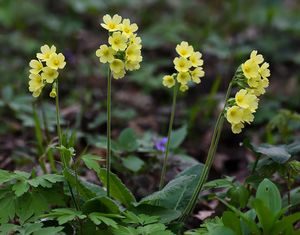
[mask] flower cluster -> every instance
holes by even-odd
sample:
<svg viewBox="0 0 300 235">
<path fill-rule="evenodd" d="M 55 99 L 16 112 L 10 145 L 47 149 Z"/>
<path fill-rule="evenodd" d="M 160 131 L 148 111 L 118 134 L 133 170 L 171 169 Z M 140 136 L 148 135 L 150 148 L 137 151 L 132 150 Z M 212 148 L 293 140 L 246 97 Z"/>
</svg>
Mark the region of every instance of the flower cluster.
<svg viewBox="0 0 300 235">
<path fill-rule="evenodd" d="M 30 68 L 29 73 L 30 71 L 29 80 L 29 90 L 34 97 L 38 97 L 41 93 L 46 84 L 52 84 L 52 89 L 50 93 L 50 97 L 55 98 L 56 96 L 56 84 L 53 82 L 58 78 L 59 72 L 58 74 L 58 69 L 63 69 L 66 64 L 64 55 L 61 53 L 56 54 L 56 48 L 53 44 L 50 48 L 47 44 L 40 47 L 41 52 L 36 54 L 37 59 L 31 60 L 29 64 Z"/>
<path fill-rule="evenodd" d="M 131 71 L 140 69 L 140 62 L 142 61 L 141 50 L 142 47 L 141 42 L 141 38 L 137 36 L 136 32 L 138 28 L 137 24 L 131 23 L 129 19 L 122 19 L 122 17 L 116 14 L 112 18 L 110 15 L 106 15 L 102 18 L 104 23 L 101 23 L 101 26 L 109 31 L 109 37 L 108 41 L 109 45 L 101 45 L 99 49 L 96 51 L 96 55 L 99 59 L 101 63 L 109 63 L 112 76 L 116 79 L 122 78 L 126 75 L 126 70 Z"/>
<path fill-rule="evenodd" d="M 258 108 L 259 96 L 265 93 L 265 88 L 269 87 L 269 82 L 268 78 L 270 75 L 269 64 L 266 62 L 264 62 L 264 57 L 255 50 L 251 52 L 250 57 L 246 62 L 241 65 L 241 74 L 237 73 L 237 75 L 234 81 L 243 88 L 236 93 L 234 100 L 229 100 L 229 106 L 226 111 L 226 117 L 228 121 L 231 125 L 232 132 L 236 134 L 240 133 L 244 127 L 245 122 L 249 124 L 254 120 L 254 114 Z"/>
<path fill-rule="evenodd" d="M 171 88 L 175 85 L 176 81 L 180 84 L 180 91 L 184 92 L 184 91 L 188 90 L 188 83 L 191 81 L 197 84 L 201 83 L 201 79 L 199 79 L 205 75 L 202 65 L 203 65 L 202 55 L 199 51 L 194 51 L 194 48 L 186 42 L 184 41 L 176 46 L 176 51 L 180 57 L 176 57 L 173 62 L 177 72 L 172 75 L 167 75 L 163 77 L 163 85 L 169 88 Z"/>
</svg>

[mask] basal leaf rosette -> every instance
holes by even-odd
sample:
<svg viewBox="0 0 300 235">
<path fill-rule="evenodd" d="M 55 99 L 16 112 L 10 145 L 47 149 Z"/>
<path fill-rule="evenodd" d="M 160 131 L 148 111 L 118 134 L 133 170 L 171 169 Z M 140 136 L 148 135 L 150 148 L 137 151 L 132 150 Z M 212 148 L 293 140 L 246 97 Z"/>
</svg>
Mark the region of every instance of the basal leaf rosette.
<svg viewBox="0 0 300 235">
<path fill-rule="evenodd" d="M 108 45 L 104 44 L 100 46 L 96 52 L 96 56 L 100 58 L 99 59 L 101 63 L 109 63 L 110 68 L 112 75 L 115 79 L 119 79 L 124 77 L 127 71 L 139 70 L 140 66 L 140 62 L 142 61 L 141 50 L 142 47 L 141 42 L 141 38 L 137 36 L 136 32 L 138 28 L 137 24 L 131 23 L 129 19 L 122 19 L 122 17 L 116 14 L 112 17 L 109 15 L 105 15 L 103 18 L 103 23 L 100 24 L 104 28 L 109 31 Z"/>
<path fill-rule="evenodd" d="M 163 77 L 163 85 L 171 89 L 177 82 L 181 86 L 179 87 L 180 91 L 185 92 L 189 88 L 188 84 L 192 82 L 198 84 L 201 82 L 201 78 L 204 77 L 205 73 L 202 66 L 203 66 L 202 54 L 198 51 L 194 51 L 194 47 L 183 41 L 176 46 L 176 52 L 180 55 L 173 60 L 176 73 L 171 75 L 167 75 Z"/>
<path fill-rule="evenodd" d="M 259 100 L 259 96 L 265 93 L 265 89 L 269 86 L 269 78 L 270 74 L 269 65 L 267 62 L 264 62 L 264 57 L 255 50 L 253 50 L 250 55 L 250 59 L 246 61 L 239 67 L 233 80 L 233 84 L 235 84 L 240 88 L 235 95 L 235 97 L 228 100 L 226 110 L 226 119 L 231 125 L 232 132 L 236 134 L 240 133 L 246 124 L 251 124 L 254 119 L 254 114 L 258 107 Z"/>
<path fill-rule="evenodd" d="M 44 87 L 48 84 L 52 84 L 52 89 L 50 93 L 50 97 L 55 98 L 56 96 L 56 85 L 55 80 L 58 78 L 59 74 L 58 70 L 64 68 L 66 64 L 64 54 L 56 52 L 56 48 L 53 44 L 51 47 L 47 45 L 43 45 L 40 49 L 42 51 L 36 54 L 37 59 L 32 59 L 29 64 L 30 68 L 29 73 L 30 71 L 29 80 L 29 90 L 34 97 L 39 97 Z"/>
</svg>

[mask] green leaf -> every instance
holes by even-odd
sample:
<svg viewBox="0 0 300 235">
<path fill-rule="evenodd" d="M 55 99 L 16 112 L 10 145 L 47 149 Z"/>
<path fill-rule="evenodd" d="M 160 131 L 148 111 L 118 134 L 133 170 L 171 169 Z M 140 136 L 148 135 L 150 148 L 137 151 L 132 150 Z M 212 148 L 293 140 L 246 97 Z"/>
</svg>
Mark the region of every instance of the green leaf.
<svg viewBox="0 0 300 235">
<path fill-rule="evenodd" d="M 287 150 L 285 145 L 276 146 L 274 145 L 267 144 L 263 144 L 258 147 L 255 148 L 255 151 L 266 156 L 270 158 L 274 161 L 278 163 L 282 164 L 289 160 L 291 156 L 291 155 Z"/>
<path fill-rule="evenodd" d="M 104 213 L 111 213 L 116 214 L 120 213 L 120 210 L 118 205 L 111 199 L 105 196 L 99 196 L 101 197 L 96 197 L 91 199 L 87 201 L 83 204 L 82 209 L 85 214 L 88 214 L 94 212 L 98 212 L 100 211 Z"/>
<path fill-rule="evenodd" d="M 111 196 L 119 201 L 128 208 L 130 207 L 132 203 L 136 202 L 136 200 L 132 193 L 130 191 L 122 182 L 116 175 L 110 172 L 110 188 Z M 107 173 L 106 169 L 100 169 L 100 171 L 98 175 L 103 184 L 107 187 L 106 182 L 107 184 Z"/>
<path fill-rule="evenodd" d="M 89 169 L 93 170 L 98 173 L 100 169 L 99 161 L 103 160 L 103 158 L 97 155 L 87 154 L 85 156 L 84 154 L 81 158 L 88 169 Z"/>
<path fill-rule="evenodd" d="M 134 172 L 138 172 L 143 166 L 144 165 L 144 161 L 137 157 L 132 155 L 129 156 L 125 158 L 122 158 L 122 162 L 125 167 L 130 170 Z"/>
<path fill-rule="evenodd" d="M 64 175 L 66 179 L 74 189 L 77 189 L 80 195 L 84 200 L 88 200 L 93 198 L 97 196 L 102 196 L 106 195 L 106 193 L 100 186 L 87 182 L 80 180 L 78 177 L 77 181 L 75 175 L 70 169 L 65 168 L 63 172 Z"/>
<path fill-rule="evenodd" d="M 170 148 L 175 148 L 179 147 L 182 142 L 183 142 L 187 135 L 187 126 L 185 125 L 180 128 L 176 130 L 172 131 L 170 143 Z"/>
<path fill-rule="evenodd" d="M 259 185 L 256 194 L 256 198 L 262 200 L 262 201 L 270 210 L 273 214 L 274 214 L 278 213 L 281 209 L 282 207 L 281 202 L 281 198 L 280 193 L 278 189 L 274 183 L 267 179 L 264 179 Z"/>
<path fill-rule="evenodd" d="M 13 219 L 15 214 L 15 198 L 13 194 L 12 195 L 8 195 L 7 197 L 1 199 L 0 202 L 0 222 L 1 224 L 6 223 L 11 219 Z"/>
<path fill-rule="evenodd" d="M 62 182 L 64 181 L 64 177 L 62 175 L 54 174 L 44 174 L 46 175 L 38 176 L 28 181 L 28 182 L 31 186 L 36 187 L 41 186 L 45 188 L 51 188 L 53 185 L 54 184 L 58 182 Z"/>
<path fill-rule="evenodd" d="M 65 228 L 61 226 L 57 226 L 59 227 L 44 227 L 40 229 L 39 230 L 34 232 L 33 235 L 54 235 L 61 234 L 58 232 L 60 232 Z"/>
<path fill-rule="evenodd" d="M 135 133 L 132 128 L 128 128 L 124 130 L 123 130 L 120 135 L 118 139 L 118 144 L 121 149 L 125 151 L 132 152 L 138 149 L 139 145 L 137 141 L 137 137 Z"/>
<path fill-rule="evenodd" d="M 163 189 L 152 194 L 142 199 L 138 204 L 147 204 L 164 207 L 165 208 L 181 211 L 184 210 L 192 195 L 201 173 L 203 168 L 203 164 L 198 164 L 191 167 L 177 175 L 176 178 L 169 182 Z"/>
<path fill-rule="evenodd" d="M 236 235 L 242 235 L 241 225 L 240 224 L 240 220 L 236 214 L 230 211 L 226 211 L 223 213 L 222 220 L 224 225 L 234 231 Z"/>
<path fill-rule="evenodd" d="M 157 216 L 151 216 L 143 214 L 140 214 L 138 215 L 128 210 L 123 213 L 126 217 L 123 221 L 129 224 L 145 225 L 157 222 L 159 221 L 159 217 Z"/>
<path fill-rule="evenodd" d="M 82 219 L 86 218 L 86 215 L 83 215 L 81 211 L 77 211 L 69 208 L 61 208 L 57 209 L 54 209 L 48 214 L 41 216 L 43 217 L 55 219 L 58 221 L 59 225 L 61 225 L 73 220 L 76 218 Z"/>
<path fill-rule="evenodd" d="M 117 224 L 113 219 L 106 217 L 105 218 L 105 214 L 96 212 L 94 212 L 88 215 L 88 216 L 91 221 L 97 225 L 100 225 L 102 223 L 106 224 L 106 225 L 114 228 L 118 228 Z"/>
<path fill-rule="evenodd" d="M 257 198 L 251 201 L 252 206 L 255 210 L 259 220 L 259 221 L 262 226 L 264 235 L 265 234 L 270 234 L 271 229 L 273 225 L 275 216 L 263 201 Z"/>
<path fill-rule="evenodd" d="M 2 184 L 16 178 L 16 174 L 13 173 L 5 170 L 0 169 L 0 184 Z"/>
<path fill-rule="evenodd" d="M 136 230 L 135 228 L 129 227 L 119 226 L 117 227 L 119 228 L 115 229 L 112 230 L 114 235 L 139 235 L 139 234 Z"/>
<path fill-rule="evenodd" d="M 158 223 L 156 224 L 152 224 L 141 227 L 138 227 L 137 230 L 140 234 L 151 235 L 158 235 L 156 234 L 163 235 L 176 235 L 170 231 L 166 231 L 167 228 L 166 227 L 164 224 L 160 224 Z"/>
<path fill-rule="evenodd" d="M 13 185 L 12 189 L 15 193 L 16 196 L 19 197 L 21 196 L 28 191 L 30 187 L 28 183 L 29 182 L 23 181 L 19 181 Z"/>
</svg>

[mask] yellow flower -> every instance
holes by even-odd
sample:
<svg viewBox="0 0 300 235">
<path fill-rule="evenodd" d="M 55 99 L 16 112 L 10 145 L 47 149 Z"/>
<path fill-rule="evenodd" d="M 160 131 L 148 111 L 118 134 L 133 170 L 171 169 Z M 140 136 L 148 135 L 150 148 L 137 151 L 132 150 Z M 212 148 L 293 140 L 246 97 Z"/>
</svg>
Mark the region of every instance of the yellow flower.
<svg viewBox="0 0 300 235">
<path fill-rule="evenodd" d="M 189 45 L 186 41 L 182 41 L 184 42 L 180 42 L 182 43 L 176 46 L 176 52 L 181 56 L 185 58 L 187 58 L 192 54 L 194 50 L 193 47 Z"/>
<path fill-rule="evenodd" d="M 191 70 L 191 75 L 192 81 L 196 83 L 197 84 L 198 84 L 202 81 L 199 79 L 205 75 L 205 73 L 202 68 L 203 67 L 199 67 L 195 68 L 192 72 Z"/>
<path fill-rule="evenodd" d="M 250 59 L 248 60 L 244 63 L 242 65 L 242 69 L 245 76 L 247 78 L 257 77 L 259 75 L 258 70 L 259 70 L 259 66 L 255 61 L 255 60 Z"/>
<path fill-rule="evenodd" d="M 141 55 L 141 51 L 139 47 L 135 44 L 132 44 L 131 46 L 130 44 L 126 50 L 126 59 L 132 61 L 137 61 L 139 56 Z"/>
<path fill-rule="evenodd" d="M 190 74 L 187 72 L 179 72 L 177 76 L 177 81 L 183 85 L 186 85 L 188 82 L 189 81 L 191 80 Z"/>
<path fill-rule="evenodd" d="M 241 133 L 242 129 L 244 128 L 244 124 L 242 123 L 236 123 L 238 124 L 233 124 L 231 125 L 231 129 L 234 134 L 238 134 Z"/>
<path fill-rule="evenodd" d="M 130 43 L 135 45 L 141 49 L 142 47 L 141 42 L 142 42 L 141 38 L 136 35 L 137 34 L 132 34 L 129 39 Z"/>
<path fill-rule="evenodd" d="M 112 74 L 115 79 L 119 79 L 124 77 L 126 73 L 125 69 L 124 68 L 122 69 L 118 72 L 112 72 Z"/>
<path fill-rule="evenodd" d="M 49 95 L 51 98 L 56 98 L 57 94 L 56 92 L 56 88 L 54 87 L 53 87 Z"/>
<path fill-rule="evenodd" d="M 252 111 L 250 112 L 255 112 L 258 106 L 258 100 L 256 96 L 252 94 L 248 93 L 249 92 L 245 89 L 241 89 L 241 90 L 237 92 L 235 96 L 235 100 L 238 106 L 244 108 L 244 109 L 248 109 L 248 108 Z"/>
<path fill-rule="evenodd" d="M 112 17 L 110 15 L 106 14 L 105 16 L 104 14 L 103 21 L 105 23 L 101 23 L 101 26 L 109 31 L 115 31 L 119 29 L 121 21 L 122 21 L 122 17 L 116 14 Z"/>
<path fill-rule="evenodd" d="M 56 48 L 53 44 L 51 47 L 51 48 L 47 45 L 42 45 L 40 49 L 42 53 L 37 53 L 37 58 L 43 61 L 47 61 L 50 57 L 50 56 L 56 52 Z"/>
<path fill-rule="evenodd" d="M 262 55 L 261 54 L 257 54 L 257 50 L 253 50 L 250 55 L 250 59 L 254 61 L 255 63 L 259 65 L 260 64 L 264 61 L 264 59 Z"/>
<path fill-rule="evenodd" d="M 243 122 L 245 122 L 249 123 L 253 122 L 254 118 L 254 116 L 250 109 L 243 109 Z"/>
<path fill-rule="evenodd" d="M 57 70 L 47 67 L 44 67 L 43 69 L 43 73 L 42 71 L 41 75 L 44 80 L 46 80 L 47 83 L 53 83 L 54 80 L 58 77 L 59 73 L 58 74 Z"/>
<path fill-rule="evenodd" d="M 124 69 L 124 62 L 122 60 L 118 59 L 114 59 L 110 64 L 110 68 L 112 72 L 116 74 L 121 73 Z"/>
<path fill-rule="evenodd" d="M 181 84 L 179 89 L 180 89 L 181 92 L 184 92 L 188 90 L 188 86 L 185 84 Z"/>
<path fill-rule="evenodd" d="M 173 62 L 175 66 L 175 69 L 179 72 L 187 72 L 191 66 L 191 62 L 185 58 L 183 57 L 176 57 Z"/>
<path fill-rule="evenodd" d="M 54 53 L 53 53 L 46 62 L 46 65 L 51 68 L 56 70 L 58 69 L 62 69 L 64 68 L 66 64 L 64 55 L 61 53 L 58 54 Z"/>
<path fill-rule="evenodd" d="M 138 70 L 140 67 L 140 61 L 136 60 L 138 61 L 132 61 L 128 60 L 125 62 L 125 66 L 126 70 L 132 71 L 134 70 Z"/>
<path fill-rule="evenodd" d="M 259 69 L 259 74 L 260 74 L 262 78 L 268 78 L 270 75 L 270 70 L 268 69 L 269 67 L 269 63 L 265 62 L 264 62 Z"/>
<path fill-rule="evenodd" d="M 29 91 L 32 92 L 34 97 L 38 97 L 40 95 L 41 91 L 44 86 L 43 80 L 41 76 L 38 74 L 30 74 L 29 77 L 30 78 L 29 85 Z"/>
<path fill-rule="evenodd" d="M 127 45 L 127 38 L 119 32 L 115 32 L 111 35 L 113 36 L 110 36 L 108 41 L 112 48 L 116 51 L 124 51 L 126 49 Z"/>
<path fill-rule="evenodd" d="M 202 66 L 203 64 L 202 55 L 200 52 L 193 52 L 190 57 L 189 59 L 193 67 L 195 67 Z"/>
<path fill-rule="evenodd" d="M 247 82 L 250 87 L 256 87 L 258 86 L 261 79 L 260 75 L 256 76 L 258 77 L 253 77 L 247 78 Z"/>
<path fill-rule="evenodd" d="M 133 23 L 134 24 L 131 24 L 129 19 L 124 19 L 121 25 L 120 24 L 120 28 L 124 35 L 128 38 L 135 32 L 139 29 L 138 28 L 137 24 Z"/>
<path fill-rule="evenodd" d="M 252 93 L 256 96 L 259 96 L 265 93 L 265 87 L 266 89 L 269 85 L 269 80 L 266 78 L 262 79 L 260 79 L 257 87 L 256 87 L 252 89 Z"/>
<path fill-rule="evenodd" d="M 227 110 L 226 117 L 229 123 L 233 124 L 237 124 L 242 122 L 243 118 L 243 112 L 241 108 L 237 106 L 233 106 L 231 107 Z"/>
<path fill-rule="evenodd" d="M 30 73 L 34 74 L 38 74 L 43 68 L 43 64 L 38 60 L 34 60 L 34 59 L 30 61 L 29 66 L 31 67 L 30 72 Z"/>
<path fill-rule="evenodd" d="M 116 51 L 106 45 L 101 45 L 97 51 L 96 52 L 96 56 L 99 57 L 100 62 L 103 63 L 112 62 L 114 58 L 114 56 L 116 53 Z"/>
<path fill-rule="evenodd" d="M 163 85 L 169 88 L 172 88 L 175 84 L 175 78 L 174 80 L 173 76 L 169 75 L 167 75 L 163 77 Z"/>
</svg>

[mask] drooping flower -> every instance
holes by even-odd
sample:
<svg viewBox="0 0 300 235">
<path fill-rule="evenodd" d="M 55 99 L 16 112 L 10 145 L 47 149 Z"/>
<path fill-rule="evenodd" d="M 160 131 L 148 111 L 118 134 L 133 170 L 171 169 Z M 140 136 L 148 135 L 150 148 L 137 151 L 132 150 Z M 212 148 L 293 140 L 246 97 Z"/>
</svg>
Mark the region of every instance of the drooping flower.
<svg viewBox="0 0 300 235">
<path fill-rule="evenodd" d="M 110 63 L 114 60 L 114 56 L 116 53 L 116 51 L 110 47 L 109 47 L 106 45 L 101 45 L 97 51 L 96 52 L 96 56 L 99 57 L 100 62 L 103 63 L 108 63 L 106 62 Z"/>
<path fill-rule="evenodd" d="M 172 88 L 175 84 L 175 78 L 174 80 L 173 76 L 169 75 L 165 75 L 163 78 L 163 85 L 169 88 Z"/>
</svg>

